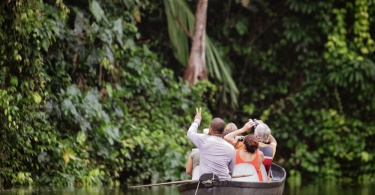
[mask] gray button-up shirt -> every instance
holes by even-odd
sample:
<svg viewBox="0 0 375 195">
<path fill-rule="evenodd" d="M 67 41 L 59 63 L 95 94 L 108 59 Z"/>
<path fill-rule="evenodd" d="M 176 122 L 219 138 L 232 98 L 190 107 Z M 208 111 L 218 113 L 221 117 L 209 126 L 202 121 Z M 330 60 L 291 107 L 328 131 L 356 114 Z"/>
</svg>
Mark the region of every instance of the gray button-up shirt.
<svg viewBox="0 0 375 195">
<path fill-rule="evenodd" d="M 200 124 L 200 120 L 196 118 L 188 130 L 187 135 L 188 137 L 200 151 L 200 175 L 207 173 L 214 173 L 219 177 L 221 181 L 230 180 L 232 175 L 235 163 L 235 150 L 233 146 L 220 137 L 196 133 Z"/>
</svg>

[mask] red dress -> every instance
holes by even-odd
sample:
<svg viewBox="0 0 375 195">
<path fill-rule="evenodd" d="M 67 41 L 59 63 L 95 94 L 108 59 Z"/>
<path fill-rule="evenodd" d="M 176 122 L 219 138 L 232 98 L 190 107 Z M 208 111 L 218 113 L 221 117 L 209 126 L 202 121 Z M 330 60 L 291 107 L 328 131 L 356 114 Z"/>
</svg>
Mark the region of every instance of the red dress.
<svg viewBox="0 0 375 195">
<path fill-rule="evenodd" d="M 259 181 L 263 181 L 262 175 L 260 169 L 258 162 L 259 155 L 258 150 L 256 150 L 254 159 L 250 162 L 247 162 L 243 161 L 241 157 L 240 156 L 240 150 L 236 150 L 236 162 L 235 164 L 245 163 L 252 164 L 255 168 L 257 172 L 259 180 Z"/>
</svg>

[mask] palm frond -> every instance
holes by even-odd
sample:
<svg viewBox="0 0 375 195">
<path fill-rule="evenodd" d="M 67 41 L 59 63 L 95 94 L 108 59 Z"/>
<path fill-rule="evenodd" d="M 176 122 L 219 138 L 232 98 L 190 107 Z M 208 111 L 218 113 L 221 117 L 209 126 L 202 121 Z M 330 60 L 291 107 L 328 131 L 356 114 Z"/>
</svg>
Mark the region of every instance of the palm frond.
<svg viewBox="0 0 375 195">
<path fill-rule="evenodd" d="M 189 6 L 187 5 L 185 1 L 177 0 L 164 0 L 164 2 L 167 18 L 168 28 L 168 32 L 172 45 L 174 49 L 174 54 L 176 58 L 181 64 L 186 65 L 188 61 L 189 57 L 189 43 L 188 38 L 185 32 L 181 26 L 179 21 L 189 29 L 191 35 L 193 33 L 194 25 L 194 16 L 190 15 L 185 12 L 180 10 L 190 10 Z"/>
</svg>

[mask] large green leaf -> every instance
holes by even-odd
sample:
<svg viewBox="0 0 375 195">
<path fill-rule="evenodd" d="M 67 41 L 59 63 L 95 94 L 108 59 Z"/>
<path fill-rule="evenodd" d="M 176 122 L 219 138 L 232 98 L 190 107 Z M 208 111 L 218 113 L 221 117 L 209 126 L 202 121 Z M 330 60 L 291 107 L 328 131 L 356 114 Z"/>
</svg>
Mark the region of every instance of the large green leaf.
<svg viewBox="0 0 375 195">
<path fill-rule="evenodd" d="M 186 65 L 188 61 L 189 55 L 189 47 L 188 38 L 185 32 L 181 26 L 179 20 L 186 28 L 190 29 L 189 32 L 192 36 L 194 28 L 194 17 L 185 1 L 175 0 L 164 0 L 164 3 L 167 17 L 168 29 L 169 36 L 174 49 L 174 54 L 176 58 L 181 64 Z"/>
<path fill-rule="evenodd" d="M 107 23 L 108 21 L 103 10 L 100 6 L 98 2 L 94 0 L 93 0 L 91 1 L 90 2 L 90 10 L 91 12 L 94 16 L 97 22 L 100 22 L 102 19 L 106 21 Z"/>
</svg>

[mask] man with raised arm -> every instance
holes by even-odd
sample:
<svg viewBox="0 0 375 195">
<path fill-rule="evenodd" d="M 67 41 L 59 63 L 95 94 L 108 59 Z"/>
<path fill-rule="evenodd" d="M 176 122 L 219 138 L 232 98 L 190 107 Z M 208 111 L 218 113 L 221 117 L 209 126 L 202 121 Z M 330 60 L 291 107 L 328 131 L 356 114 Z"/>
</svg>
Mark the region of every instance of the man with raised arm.
<svg viewBox="0 0 375 195">
<path fill-rule="evenodd" d="M 193 122 L 188 131 L 187 134 L 188 137 L 200 151 L 200 175 L 207 173 L 214 173 L 219 177 L 220 181 L 231 180 L 231 175 L 232 175 L 235 163 L 235 148 L 221 137 L 225 127 L 225 122 L 220 118 L 215 118 L 211 121 L 208 135 L 202 134 L 197 133 L 198 128 L 202 119 L 201 108 L 196 110 L 196 115 Z"/>
</svg>

